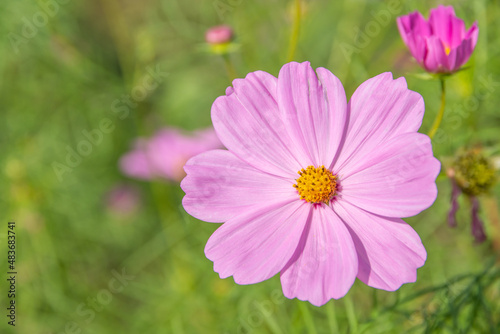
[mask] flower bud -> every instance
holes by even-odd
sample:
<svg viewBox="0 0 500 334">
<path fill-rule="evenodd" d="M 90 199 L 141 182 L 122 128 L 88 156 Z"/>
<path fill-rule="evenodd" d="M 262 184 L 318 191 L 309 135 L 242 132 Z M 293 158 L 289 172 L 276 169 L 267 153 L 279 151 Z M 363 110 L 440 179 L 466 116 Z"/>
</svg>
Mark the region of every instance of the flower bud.
<svg viewBox="0 0 500 334">
<path fill-rule="evenodd" d="M 205 40 L 208 45 L 210 52 L 214 54 L 221 55 L 226 55 L 236 50 L 237 46 L 233 41 L 234 37 L 234 33 L 231 27 L 226 25 L 222 25 L 220 26 L 216 26 L 208 29 L 205 35 Z"/>
<path fill-rule="evenodd" d="M 223 44 L 231 42 L 233 39 L 234 35 L 233 31 L 231 27 L 226 25 L 219 25 L 221 26 L 216 26 L 209 29 L 207 31 L 205 35 L 205 39 L 208 44 L 216 45 L 219 44 Z"/>
</svg>

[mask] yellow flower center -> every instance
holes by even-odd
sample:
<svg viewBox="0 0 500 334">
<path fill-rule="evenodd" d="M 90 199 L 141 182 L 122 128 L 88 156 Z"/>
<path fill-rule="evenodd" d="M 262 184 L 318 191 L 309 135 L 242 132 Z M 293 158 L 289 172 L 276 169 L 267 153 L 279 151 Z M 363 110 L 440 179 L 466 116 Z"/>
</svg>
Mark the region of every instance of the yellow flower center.
<svg viewBox="0 0 500 334">
<path fill-rule="evenodd" d="M 451 51 L 451 49 L 448 45 L 444 44 L 445 51 L 446 55 L 449 55 Z"/>
<path fill-rule="evenodd" d="M 305 169 L 301 169 L 298 173 L 300 177 L 296 179 L 297 183 L 292 186 L 297 189 L 301 199 L 311 203 L 318 203 L 322 202 L 326 204 L 335 196 L 337 188 L 337 176 L 323 166 L 317 168 L 313 166 L 309 166 Z"/>
</svg>

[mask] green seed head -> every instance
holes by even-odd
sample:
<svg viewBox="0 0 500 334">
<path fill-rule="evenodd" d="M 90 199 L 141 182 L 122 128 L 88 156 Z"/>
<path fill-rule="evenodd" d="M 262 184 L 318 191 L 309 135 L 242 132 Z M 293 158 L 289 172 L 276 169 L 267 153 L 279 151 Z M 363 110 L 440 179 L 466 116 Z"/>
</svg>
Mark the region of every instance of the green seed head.
<svg viewBox="0 0 500 334">
<path fill-rule="evenodd" d="M 454 162 L 453 167 L 457 183 L 464 193 L 471 196 L 477 196 L 488 192 L 496 181 L 495 169 L 491 161 L 487 158 L 483 156 L 480 149 L 475 148 L 466 151 L 458 155 Z"/>
</svg>

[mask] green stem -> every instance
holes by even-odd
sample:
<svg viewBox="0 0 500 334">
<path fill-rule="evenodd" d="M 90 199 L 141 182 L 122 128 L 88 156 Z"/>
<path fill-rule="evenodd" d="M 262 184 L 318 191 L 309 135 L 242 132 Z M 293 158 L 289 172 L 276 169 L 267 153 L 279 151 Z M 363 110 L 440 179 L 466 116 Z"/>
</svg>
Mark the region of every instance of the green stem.
<svg viewBox="0 0 500 334">
<path fill-rule="evenodd" d="M 226 70 L 228 77 L 231 82 L 235 79 L 237 78 L 237 73 L 235 68 L 233 64 L 229 55 L 227 54 L 223 54 L 222 56 L 225 64 Z"/>
<path fill-rule="evenodd" d="M 161 182 L 154 179 L 149 182 L 150 189 L 157 215 L 157 217 L 165 230 L 169 225 L 169 221 L 171 220 L 169 215 L 169 211 L 173 209 L 170 203 L 174 201 L 169 197 L 171 196 L 166 195 L 165 190 L 166 186 Z"/>
<path fill-rule="evenodd" d="M 330 301 L 330 302 L 326 304 L 326 308 L 328 323 L 329 323 L 330 331 L 332 334 L 337 333 L 339 333 L 338 321 L 336 316 L 335 309 L 334 301 Z"/>
<path fill-rule="evenodd" d="M 438 114 L 437 114 L 431 129 L 428 133 L 428 136 L 432 139 L 437 131 L 439 127 L 443 117 L 445 108 L 445 80 L 443 76 L 440 77 L 441 91 L 441 103 L 440 108 Z"/>
<path fill-rule="evenodd" d="M 308 334 L 317 334 L 317 332 L 314 323 L 313 318 L 308 308 L 308 305 L 304 302 L 299 302 L 298 304 L 299 308 L 301 311 L 307 330 Z"/>
<path fill-rule="evenodd" d="M 287 62 L 290 62 L 294 60 L 295 52 L 297 47 L 300 29 L 301 13 L 301 0 L 295 0 L 295 10 L 292 30 L 290 38 L 290 41 L 288 53 Z"/>
<path fill-rule="evenodd" d="M 353 333 L 354 334 L 358 333 L 358 329 L 357 325 L 358 325 L 353 303 L 351 297 L 348 295 L 344 297 L 344 302 L 346 313 L 347 318 L 349 325 L 350 330 L 349 333 Z"/>
<path fill-rule="evenodd" d="M 257 303 L 257 307 L 259 310 L 264 315 L 264 320 L 268 326 L 272 334 L 282 334 L 282 332 L 279 325 L 271 314 L 266 313 L 266 312 L 270 312 L 264 308 L 261 304 Z"/>
<path fill-rule="evenodd" d="M 132 56 L 135 52 L 130 37 L 129 25 L 122 6 L 119 0 L 113 0 L 111 1 L 106 1 L 102 2 L 103 10 L 109 25 L 111 36 L 115 46 L 117 58 L 124 77 L 124 81 L 127 86 L 134 87 L 134 79 L 133 77 L 136 65 L 135 60 Z"/>
</svg>

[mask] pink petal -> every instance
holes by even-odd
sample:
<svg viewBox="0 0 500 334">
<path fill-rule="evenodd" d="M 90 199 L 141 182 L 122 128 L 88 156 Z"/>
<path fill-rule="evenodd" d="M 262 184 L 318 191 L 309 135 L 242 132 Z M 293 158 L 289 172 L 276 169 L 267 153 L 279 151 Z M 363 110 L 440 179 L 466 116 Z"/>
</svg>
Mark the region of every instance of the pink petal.
<svg viewBox="0 0 500 334">
<path fill-rule="evenodd" d="M 397 24 L 399 32 L 404 43 L 408 46 L 409 42 L 407 39 L 407 35 L 411 32 L 410 15 L 406 15 L 397 18 Z"/>
<path fill-rule="evenodd" d="M 450 32 L 449 41 L 442 41 L 446 44 L 444 45 L 447 46 L 451 49 L 455 48 L 455 47 L 459 46 L 465 37 L 466 33 L 465 25 L 464 21 L 459 18 L 455 17 L 451 17 L 450 20 Z"/>
<path fill-rule="evenodd" d="M 398 27 L 401 37 L 413 56 L 422 66 L 426 50 L 425 38 L 430 35 L 430 26 L 423 16 L 418 12 L 414 12 L 404 16 L 398 17 L 397 20 Z"/>
<path fill-rule="evenodd" d="M 219 273 L 221 278 L 232 276 L 237 284 L 252 284 L 268 279 L 276 274 L 282 269 L 292 256 L 299 242 L 310 213 L 310 204 L 303 201 L 294 200 L 290 202 L 275 203 L 270 206 L 257 208 L 239 215 L 225 223 L 215 231 L 206 244 L 205 251 L 206 256 L 214 262 L 214 270 Z"/>
<path fill-rule="evenodd" d="M 433 155 L 429 137 L 419 133 L 399 135 L 382 146 L 371 156 L 365 157 L 366 161 L 360 166 L 360 171 L 341 180 L 342 189 L 339 195 L 342 199 L 360 208 L 376 214 L 391 217 L 407 217 L 415 215 L 432 205 L 438 195 L 435 180 L 440 170 L 440 162 Z"/>
<path fill-rule="evenodd" d="M 468 30 L 466 34 L 465 39 L 471 39 L 472 41 L 472 45 L 471 43 L 472 49 L 472 51 L 475 47 L 477 42 L 479 29 L 478 30 L 477 22 L 478 21 L 474 22 L 470 29 Z"/>
<path fill-rule="evenodd" d="M 448 55 L 447 56 L 447 63 L 448 65 L 445 72 L 453 72 L 460 68 L 460 66 L 457 66 L 461 58 L 463 58 L 464 53 L 462 51 L 462 46 L 457 47 L 459 48 L 452 49 Z"/>
<path fill-rule="evenodd" d="M 407 39 L 408 41 L 407 45 L 413 57 L 423 66 L 424 64 L 424 60 L 427 53 L 426 37 L 423 37 L 422 35 L 412 32 L 407 35 Z"/>
<path fill-rule="evenodd" d="M 451 71 L 453 69 L 449 65 L 448 60 L 448 56 L 446 55 L 444 46 L 442 42 L 437 36 L 432 36 L 426 39 L 427 54 L 424 60 L 424 66 L 427 71 L 432 73 L 445 72 Z"/>
<path fill-rule="evenodd" d="M 449 66 L 452 71 L 456 71 L 466 63 L 469 59 L 474 49 L 477 42 L 478 34 L 477 21 L 473 25 L 465 35 L 465 39 L 461 40 L 458 46 L 451 50 L 450 54 L 448 56 L 449 62 Z"/>
<path fill-rule="evenodd" d="M 280 117 L 276 99 L 277 79 L 268 73 L 257 71 L 247 75 L 245 79 L 237 79 L 233 81 L 233 93 L 217 98 L 212 107 L 212 120 L 215 129 L 224 146 L 241 159 L 261 170 L 276 175 L 296 178 L 296 172 L 303 167 L 295 157 L 304 155 L 292 146 L 287 131 Z"/>
<path fill-rule="evenodd" d="M 260 205 L 278 202 L 289 199 L 297 200 L 298 196 L 293 185 L 293 180 L 287 180 L 259 171 L 238 158 L 230 152 L 222 150 L 215 150 L 206 152 L 196 156 L 188 161 L 184 168 L 187 175 L 181 183 L 181 187 L 186 194 L 183 200 L 183 206 L 189 214 L 201 220 L 212 222 L 223 222 L 228 220 L 255 205 Z"/>
<path fill-rule="evenodd" d="M 417 233 L 410 226 L 400 219 L 382 217 L 370 214 L 344 201 L 338 201 L 335 206 L 335 210 L 349 228 L 357 251 L 359 267 L 357 277 L 369 286 L 390 291 L 397 290 L 402 284 L 416 282 L 416 269 L 424 265 L 426 258 L 426 252 Z"/>
<path fill-rule="evenodd" d="M 355 279 L 358 269 L 356 250 L 349 232 L 344 224 L 330 208 L 322 205 L 313 208 L 311 217 L 303 234 L 299 247 L 290 261 L 281 273 L 281 279 L 284 295 L 288 298 L 297 298 L 301 300 L 306 300 L 317 306 L 321 306 L 333 298 L 337 299 L 343 297 L 351 287 Z"/>
<path fill-rule="evenodd" d="M 397 19 L 398 28 L 403 39 L 406 43 L 405 37 L 402 35 L 406 35 L 412 32 L 419 35 L 424 36 L 429 36 L 431 33 L 430 26 L 426 19 L 422 15 L 418 10 L 407 15 L 399 17 Z"/>
<path fill-rule="evenodd" d="M 329 71 L 323 68 L 319 68 L 316 74 L 308 62 L 300 63 L 292 62 L 283 66 L 278 76 L 278 102 L 281 114 L 294 146 L 301 147 L 304 154 L 300 156 L 302 166 L 313 164 L 317 166 L 324 165 L 329 166 L 336 153 L 343 136 L 346 119 L 346 99 L 343 87 L 339 80 Z"/>
<path fill-rule="evenodd" d="M 441 5 L 436 8 L 430 10 L 429 22 L 432 30 L 432 34 L 437 37 L 448 46 L 452 46 L 453 25 L 452 20 L 455 16 L 454 10 L 452 6 L 443 6 Z"/>
<path fill-rule="evenodd" d="M 473 51 L 472 46 L 472 39 L 468 39 L 463 41 L 461 45 L 456 48 L 452 50 L 448 56 L 449 60 L 450 68 L 451 71 L 455 71 L 457 70 L 468 61 Z"/>
<path fill-rule="evenodd" d="M 424 103 L 422 98 L 419 94 L 408 89 L 404 77 L 393 80 L 391 73 L 383 73 L 366 81 L 355 91 L 349 103 L 350 115 L 345 140 L 339 156 L 334 165 L 333 171 L 340 174 L 344 178 L 358 170 L 357 165 L 362 163 L 376 152 L 381 144 L 394 137 L 404 133 L 416 132 L 420 126 L 424 111 Z"/>
<path fill-rule="evenodd" d="M 469 30 L 466 35 L 464 40 L 454 49 L 452 49 L 448 57 L 449 58 L 450 68 L 454 71 L 458 70 L 462 66 L 468 61 L 474 49 L 477 42 L 478 34 L 477 22 L 476 21 Z"/>
</svg>

